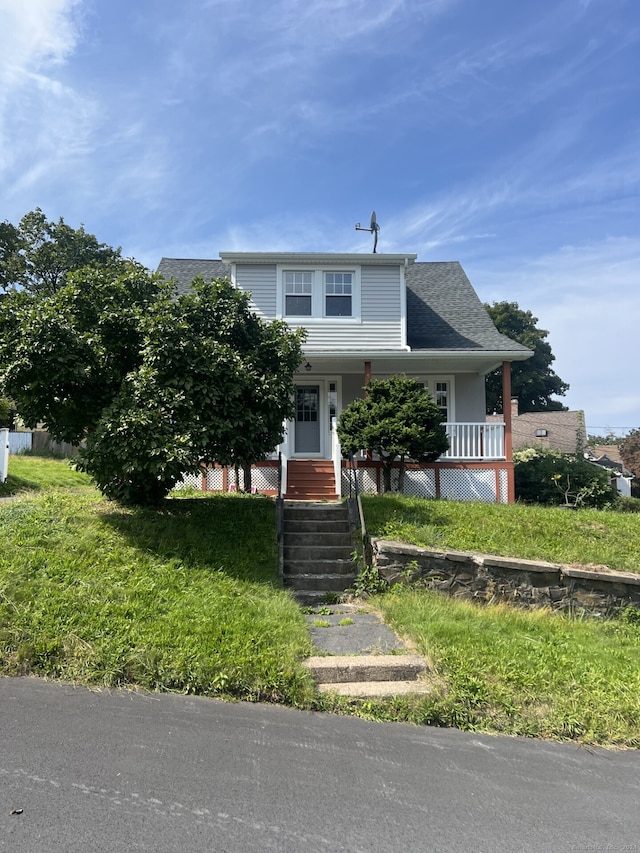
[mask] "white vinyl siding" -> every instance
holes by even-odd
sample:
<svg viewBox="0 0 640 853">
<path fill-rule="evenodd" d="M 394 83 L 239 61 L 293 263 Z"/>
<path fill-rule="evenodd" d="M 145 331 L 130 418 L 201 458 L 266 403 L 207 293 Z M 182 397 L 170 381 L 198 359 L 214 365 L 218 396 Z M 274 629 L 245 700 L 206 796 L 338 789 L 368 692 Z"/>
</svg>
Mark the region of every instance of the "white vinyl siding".
<svg viewBox="0 0 640 853">
<path fill-rule="evenodd" d="M 285 315 L 285 295 L 283 274 L 284 270 L 299 270 L 300 266 L 287 267 L 268 264 L 239 263 L 235 267 L 234 281 L 237 287 L 252 294 L 252 306 L 258 315 L 266 319 L 283 317 L 293 328 L 303 326 L 307 331 L 305 351 L 321 350 L 354 351 L 366 349 L 379 350 L 403 349 L 402 292 L 404 285 L 401 266 L 364 266 L 360 269 L 352 268 L 352 316 L 331 317 L 324 316 L 325 284 L 324 273 L 344 273 L 350 271 L 343 266 L 314 268 L 314 305 L 312 317 L 293 317 Z"/>
<path fill-rule="evenodd" d="M 235 283 L 239 289 L 252 294 L 251 306 L 259 316 L 265 319 L 274 319 L 277 314 L 277 273 L 275 265 L 265 265 L 243 264 L 236 267 Z"/>
<path fill-rule="evenodd" d="M 300 321 L 299 325 L 304 325 L 307 329 L 307 339 L 304 351 L 322 350 L 355 351 L 364 349 L 385 350 L 401 349 L 403 345 L 402 327 L 401 270 L 399 266 L 362 266 L 360 278 L 360 317 L 358 323 L 346 318 L 335 318 L 327 317 L 306 323 Z"/>
</svg>

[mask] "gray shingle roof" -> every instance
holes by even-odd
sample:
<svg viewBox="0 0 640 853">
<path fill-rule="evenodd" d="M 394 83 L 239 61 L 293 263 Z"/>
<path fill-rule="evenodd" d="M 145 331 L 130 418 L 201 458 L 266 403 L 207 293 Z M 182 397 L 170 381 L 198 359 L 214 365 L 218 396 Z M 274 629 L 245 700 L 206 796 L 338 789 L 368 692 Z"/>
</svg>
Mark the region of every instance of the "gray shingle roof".
<svg viewBox="0 0 640 853">
<path fill-rule="evenodd" d="M 167 280 L 172 279 L 178 283 L 178 292 L 183 293 L 189 290 L 194 279 L 201 276 L 206 282 L 214 278 L 230 277 L 230 267 L 221 260 L 197 259 L 176 259 L 162 257 L 157 271 Z"/>
<path fill-rule="evenodd" d="M 527 348 L 498 332 L 461 266 L 458 262 L 417 262 L 406 269 L 407 297 L 407 329 L 408 343 L 413 351 L 490 351 L 528 353 Z M 187 292 L 194 278 L 200 276 L 206 280 L 230 275 L 230 267 L 220 260 L 183 259 L 162 258 L 157 270 L 167 279 L 175 279 L 179 292 Z"/>
<path fill-rule="evenodd" d="M 408 343 L 412 350 L 424 351 L 435 350 L 456 350 L 528 352 L 527 348 L 498 332 L 461 266 L 458 262 L 417 262 L 406 269 L 407 297 L 407 331 Z"/>
</svg>

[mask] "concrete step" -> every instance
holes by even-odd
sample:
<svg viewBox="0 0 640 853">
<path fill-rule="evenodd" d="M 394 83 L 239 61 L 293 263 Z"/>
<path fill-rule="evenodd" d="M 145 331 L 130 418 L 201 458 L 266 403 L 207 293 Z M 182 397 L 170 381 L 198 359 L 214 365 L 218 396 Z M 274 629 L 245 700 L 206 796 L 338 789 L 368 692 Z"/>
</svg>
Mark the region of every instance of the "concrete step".
<svg viewBox="0 0 640 853">
<path fill-rule="evenodd" d="M 319 544 L 324 547 L 333 546 L 341 546 L 348 547 L 351 551 L 355 547 L 350 532 L 323 532 L 319 533 L 297 532 L 288 532 L 285 528 L 284 537 L 284 542 L 285 546 L 294 547 L 312 547 Z"/>
<path fill-rule="evenodd" d="M 287 561 L 284 565 L 283 569 L 285 577 L 289 574 L 335 574 L 350 575 L 355 573 L 356 569 L 354 562 L 350 559 L 338 560 L 297 560 Z"/>
<path fill-rule="evenodd" d="M 284 521 L 335 521 L 348 519 L 348 512 L 345 505 L 336 501 L 334 502 L 315 502 L 311 501 L 302 503 L 298 501 L 290 502 L 285 500 L 284 507 Z"/>
<path fill-rule="evenodd" d="M 313 533 L 317 534 L 332 533 L 343 533 L 350 534 L 350 527 L 348 519 L 339 518 L 321 519 L 320 520 L 303 518 L 295 519 L 291 519 L 287 516 L 284 522 L 284 533 Z"/>
<path fill-rule="evenodd" d="M 297 590 L 289 587 L 289 590 L 293 595 L 297 603 L 302 606 L 309 607 L 314 607 L 326 604 L 328 595 L 331 599 L 335 600 L 336 593 L 323 590 Z"/>
<path fill-rule="evenodd" d="M 380 698 L 386 698 L 403 695 L 426 695 L 432 692 L 433 688 L 427 681 L 417 680 L 410 681 L 395 681 L 379 682 L 375 681 L 365 682 L 350 682 L 318 684 L 317 687 L 320 692 L 329 693 L 355 698 L 371 699 Z"/>
<path fill-rule="evenodd" d="M 420 675 L 428 671 L 428 666 L 424 658 L 413 654 L 401 655 L 368 655 L 314 656 L 307 659 L 304 663 L 311 673 L 317 684 L 332 684 L 360 682 L 393 682 L 414 680 Z"/>
<path fill-rule="evenodd" d="M 294 491 L 288 490 L 284 497 L 288 501 L 304 501 L 317 502 L 321 501 L 334 502 L 338 500 L 338 496 L 333 489 L 325 492 L 317 491 L 310 491 L 304 490 Z"/>
<path fill-rule="evenodd" d="M 285 564 L 290 561 L 323 560 L 339 559 L 346 560 L 351 558 L 351 554 L 353 550 L 353 546 L 325 546 L 321 545 L 299 546 L 288 546 L 285 541 L 283 552 Z"/>
<path fill-rule="evenodd" d="M 283 580 L 286 587 L 298 590 L 323 590 L 329 592 L 338 592 L 342 593 L 351 586 L 355 578 L 355 573 L 350 575 L 344 574 L 285 574 Z"/>
</svg>

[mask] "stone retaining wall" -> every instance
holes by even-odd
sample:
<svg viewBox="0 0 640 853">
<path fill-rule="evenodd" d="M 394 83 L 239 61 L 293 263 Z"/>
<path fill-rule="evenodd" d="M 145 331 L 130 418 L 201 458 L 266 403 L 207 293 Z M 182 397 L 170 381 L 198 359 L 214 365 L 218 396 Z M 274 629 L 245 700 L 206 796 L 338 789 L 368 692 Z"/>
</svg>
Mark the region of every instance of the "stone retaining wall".
<svg viewBox="0 0 640 853">
<path fill-rule="evenodd" d="M 448 550 L 437 550 L 380 539 L 373 541 L 374 562 L 377 566 L 380 574 L 389 584 L 419 582 L 423 586 L 448 593 L 452 596 L 488 602 L 506 602 L 528 607 L 546 607 L 561 611 L 584 611 L 597 615 L 606 615 L 624 607 L 633 606 L 640 608 L 640 575 L 581 567 L 571 567 L 558 564 Z"/>
</svg>

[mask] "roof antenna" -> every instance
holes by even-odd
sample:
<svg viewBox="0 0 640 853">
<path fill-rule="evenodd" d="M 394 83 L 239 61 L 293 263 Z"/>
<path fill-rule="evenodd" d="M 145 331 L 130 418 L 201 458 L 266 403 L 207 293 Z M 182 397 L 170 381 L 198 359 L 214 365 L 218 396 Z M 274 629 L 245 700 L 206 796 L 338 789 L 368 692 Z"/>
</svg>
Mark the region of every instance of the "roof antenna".
<svg viewBox="0 0 640 853">
<path fill-rule="evenodd" d="M 377 252 L 378 233 L 380 228 L 376 220 L 376 214 L 374 210 L 371 215 L 370 222 L 370 228 L 362 227 L 359 222 L 355 226 L 355 230 L 367 231 L 374 234 L 374 238 L 373 253 Z"/>
</svg>

